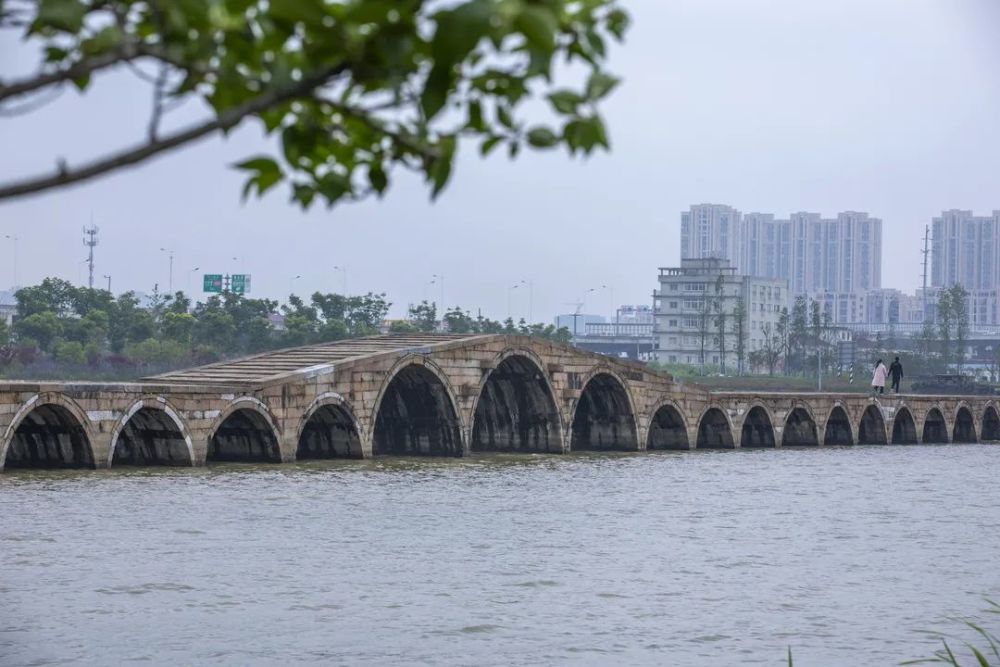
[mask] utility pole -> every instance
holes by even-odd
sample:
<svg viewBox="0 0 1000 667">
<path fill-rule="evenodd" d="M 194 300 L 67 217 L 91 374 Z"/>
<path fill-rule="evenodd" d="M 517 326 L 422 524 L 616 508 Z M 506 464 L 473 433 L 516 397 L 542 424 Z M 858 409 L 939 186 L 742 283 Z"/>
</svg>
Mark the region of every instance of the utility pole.
<svg viewBox="0 0 1000 667">
<path fill-rule="evenodd" d="M 161 247 L 159 251 L 168 253 L 169 259 L 168 289 L 168 293 L 173 293 L 172 286 L 173 265 L 174 255 L 174 250 Z"/>
<path fill-rule="evenodd" d="M 929 244 L 929 225 L 925 225 L 924 247 L 922 252 L 923 256 L 922 266 L 923 264 L 923 291 L 922 295 L 923 299 L 923 314 L 922 321 L 927 323 L 928 303 L 927 286 L 928 270 L 928 259 L 930 251 Z"/>
<path fill-rule="evenodd" d="M 90 227 L 85 227 L 83 230 L 85 237 L 83 240 L 84 245 L 89 247 L 89 252 L 87 261 L 89 269 L 88 287 L 93 290 L 94 284 L 94 248 L 99 242 L 97 237 L 99 230 L 97 226 L 91 223 Z"/>
</svg>

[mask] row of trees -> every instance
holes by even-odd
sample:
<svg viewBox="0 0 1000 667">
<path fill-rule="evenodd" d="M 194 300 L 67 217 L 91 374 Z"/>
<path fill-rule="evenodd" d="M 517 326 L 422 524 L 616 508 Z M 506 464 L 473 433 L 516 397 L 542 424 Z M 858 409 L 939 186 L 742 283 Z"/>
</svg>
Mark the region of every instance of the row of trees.
<svg viewBox="0 0 1000 667">
<path fill-rule="evenodd" d="M 164 295 L 155 290 L 144 305 L 133 291 L 114 296 L 108 291 L 75 286 L 61 279 L 47 278 L 39 285 L 23 288 L 16 293 L 16 314 L 11 328 L 0 319 L 0 362 L 9 372 L 24 373 L 28 366 L 60 367 L 89 365 L 126 374 L 135 370 L 146 371 L 202 363 L 279 348 L 378 334 L 391 306 L 384 293 L 353 296 L 317 292 L 307 299 L 292 294 L 286 304 L 229 293 L 212 296 L 196 305 L 182 292 Z M 454 308 L 443 315 L 443 325 L 453 332 L 518 333 L 565 341 L 570 337 L 568 330 L 545 325 L 495 321 Z M 409 309 L 409 320 L 393 323 L 393 332 L 434 331 L 440 328 L 436 304 L 425 301 Z"/>
</svg>

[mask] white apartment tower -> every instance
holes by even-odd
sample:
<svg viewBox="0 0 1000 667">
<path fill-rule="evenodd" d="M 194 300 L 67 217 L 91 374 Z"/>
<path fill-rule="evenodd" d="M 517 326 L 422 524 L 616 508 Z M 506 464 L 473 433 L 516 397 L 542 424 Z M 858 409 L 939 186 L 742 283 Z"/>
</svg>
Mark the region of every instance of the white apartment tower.
<svg viewBox="0 0 1000 667">
<path fill-rule="evenodd" d="M 690 210 L 681 214 L 681 259 L 728 259 L 739 270 L 740 239 L 739 230 L 741 215 L 739 211 L 729 206 L 709 204 L 692 205 Z"/>
<path fill-rule="evenodd" d="M 974 216 L 971 211 L 952 209 L 943 213 L 932 220 L 932 262 L 931 285 L 935 287 L 947 287 L 959 283 L 969 292 L 997 290 L 1000 285 L 1000 211 L 994 211 L 992 216 Z"/>
</svg>

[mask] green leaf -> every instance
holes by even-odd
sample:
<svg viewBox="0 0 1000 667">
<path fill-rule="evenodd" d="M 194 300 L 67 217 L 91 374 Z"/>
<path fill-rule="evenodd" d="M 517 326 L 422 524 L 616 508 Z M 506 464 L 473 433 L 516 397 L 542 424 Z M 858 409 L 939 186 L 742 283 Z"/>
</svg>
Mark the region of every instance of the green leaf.
<svg viewBox="0 0 1000 667">
<path fill-rule="evenodd" d="M 85 74 L 72 79 L 72 82 L 77 89 L 82 92 L 88 87 L 91 79 L 90 74 Z"/>
<path fill-rule="evenodd" d="M 265 156 L 258 156 L 233 165 L 234 168 L 247 171 L 264 172 L 282 172 L 276 161 L 269 157 Z"/>
<path fill-rule="evenodd" d="M 594 71 L 590 77 L 587 84 L 587 95 L 588 99 L 595 101 L 603 98 L 611 92 L 621 80 L 616 77 L 607 74 L 600 71 Z"/>
<path fill-rule="evenodd" d="M 368 172 L 369 181 L 373 189 L 381 196 L 387 187 L 388 181 L 386 174 L 381 164 L 382 163 L 374 162 L 369 165 Z"/>
<path fill-rule="evenodd" d="M 428 171 L 428 175 L 433 185 L 431 199 L 436 199 L 447 183 L 450 178 L 456 146 L 456 141 L 454 136 L 447 136 L 442 138 L 439 144 L 440 154 L 434 161 Z"/>
<path fill-rule="evenodd" d="M 444 66 L 440 63 L 435 63 L 427 79 L 421 98 L 421 108 L 426 119 L 431 120 L 437 115 L 447 102 L 454 78 L 454 74 L 451 68 Z"/>
<path fill-rule="evenodd" d="M 497 106 L 498 121 L 504 126 L 510 129 L 512 129 L 514 125 L 510 110 L 504 105 Z"/>
<path fill-rule="evenodd" d="M 546 127 L 537 127 L 530 130 L 527 134 L 528 143 L 532 146 L 538 148 L 550 148 L 556 145 L 559 141 L 559 137 L 550 129 Z"/>
<path fill-rule="evenodd" d="M 504 138 L 500 136 L 493 136 L 483 141 L 480 147 L 480 155 L 486 157 Z"/>
<path fill-rule="evenodd" d="M 552 11 L 548 8 L 536 5 L 528 5 L 520 12 L 515 21 L 515 26 L 525 37 L 529 45 L 547 53 L 551 53 L 555 47 L 556 34 L 559 29 L 558 21 Z"/>
<path fill-rule="evenodd" d="M 82 27 L 87 10 L 83 3 L 78 0 L 40 0 L 38 7 L 38 11 L 35 24 L 70 33 L 78 33 Z"/>
<path fill-rule="evenodd" d="M 481 103 L 477 100 L 472 100 L 468 106 L 468 112 L 469 116 L 467 124 L 468 128 L 475 130 L 479 132 L 484 132 L 486 129 L 483 117 Z"/>
<path fill-rule="evenodd" d="M 575 114 L 579 105 L 585 101 L 580 95 L 568 90 L 560 90 L 549 95 L 548 99 L 556 111 L 565 114 Z"/>
</svg>

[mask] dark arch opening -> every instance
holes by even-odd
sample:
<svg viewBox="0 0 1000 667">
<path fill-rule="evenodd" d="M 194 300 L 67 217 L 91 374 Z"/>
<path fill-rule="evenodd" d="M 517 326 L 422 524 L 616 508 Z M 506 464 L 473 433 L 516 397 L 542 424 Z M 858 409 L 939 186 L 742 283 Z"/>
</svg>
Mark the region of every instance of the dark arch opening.
<svg viewBox="0 0 1000 667">
<path fill-rule="evenodd" d="M 858 431 L 858 444 L 887 444 L 885 423 L 880 409 L 876 404 L 871 404 L 865 410 L 862 416 Z"/>
<path fill-rule="evenodd" d="M 635 420 L 626 391 L 617 379 L 609 374 L 601 373 L 592 377 L 583 390 L 576 408 L 572 425 L 571 450 L 616 450 L 633 451 L 638 449 Z"/>
<path fill-rule="evenodd" d="M 773 426 L 767 413 L 761 406 L 755 406 L 747 414 L 743 423 L 740 444 L 741 448 L 772 447 L 776 446 Z"/>
<path fill-rule="evenodd" d="M 119 433 L 112 459 L 112 466 L 126 465 L 143 466 L 182 466 L 192 465 L 190 454 L 186 441 L 180 429 L 164 410 L 147 407 L 143 407 L 131 416 Z"/>
<path fill-rule="evenodd" d="M 734 448 L 734 442 L 731 428 L 726 416 L 717 408 L 710 408 L 703 416 L 699 424 L 696 448 Z"/>
<path fill-rule="evenodd" d="M 898 409 L 893 421 L 892 436 L 891 442 L 894 444 L 914 444 L 918 443 L 915 423 L 911 414 L 907 408 L 903 407 Z"/>
<path fill-rule="evenodd" d="M 229 462 L 280 462 L 281 458 L 277 439 L 266 418 L 255 410 L 243 408 L 233 411 L 217 429 L 210 439 L 206 461 Z"/>
<path fill-rule="evenodd" d="M 995 441 L 1000 440 L 1000 417 L 993 406 L 988 406 L 985 410 L 983 416 L 983 421 L 981 431 L 981 440 L 986 441 Z"/>
<path fill-rule="evenodd" d="M 970 410 L 966 406 L 962 406 L 957 409 L 953 431 L 953 442 L 958 443 L 973 443 L 977 442 L 974 420 Z"/>
<path fill-rule="evenodd" d="M 657 410 L 651 421 L 647 441 L 647 449 L 651 450 L 662 449 L 677 449 L 686 450 L 690 448 L 687 430 L 680 412 L 674 407 L 670 405 L 664 405 Z"/>
<path fill-rule="evenodd" d="M 344 407 L 334 404 L 328 404 L 317 408 L 309 418 L 304 426 L 297 445 L 296 460 L 342 458 L 361 458 L 363 454 L 359 436 L 351 415 Z"/>
<path fill-rule="evenodd" d="M 459 421 L 455 408 L 444 384 L 428 369 L 415 364 L 406 367 L 396 373 L 384 393 L 375 422 L 373 449 L 374 455 L 439 456 L 461 456 L 463 452 Z"/>
<path fill-rule="evenodd" d="M 825 427 L 824 436 L 824 444 L 828 446 L 849 445 L 853 445 L 854 443 L 851 423 L 845 410 L 840 406 L 835 406 L 828 417 Z"/>
<path fill-rule="evenodd" d="M 7 450 L 5 468 L 94 468 L 94 461 L 90 444 L 83 426 L 67 408 L 56 404 L 43 404 L 31 410 L 23 419 L 15 431 Z"/>
<path fill-rule="evenodd" d="M 819 444 L 816 425 L 808 411 L 800 407 L 796 407 L 789 414 L 785 423 L 782 439 L 782 447 L 807 446 L 815 446 Z"/>
<path fill-rule="evenodd" d="M 922 436 L 922 442 L 927 444 L 936 443 L 946 443 L 949 441 L 947 429 L 943 415 L 937 408 L 931 408 L 925 417 Z"/>
<path fill-rule="evenodd" d="M 560 452 L 562 448 L 559 416 L 554 399 L 542 372 L 534 362 L 524 356 L 510 356 L 502 361 L 489 375 L 478 401 L 474 418 L 471 447 L 473 451 L 542 452 Z"/>
</svg>

